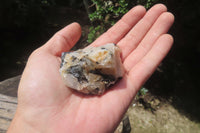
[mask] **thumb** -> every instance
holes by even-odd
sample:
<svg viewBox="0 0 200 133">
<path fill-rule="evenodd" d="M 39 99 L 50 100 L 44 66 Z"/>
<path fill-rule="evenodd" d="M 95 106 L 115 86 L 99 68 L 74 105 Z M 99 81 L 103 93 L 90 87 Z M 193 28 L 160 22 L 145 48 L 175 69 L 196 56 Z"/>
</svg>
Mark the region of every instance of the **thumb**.
<svg viewBox="0 0 200 133">
<path fill-rule="evenodd" d="M 53 55 L 58 56 L 60 56 L 62 52 L 65 52 L 70 50 L 75 44 L 79 39 L 81 35 L 81 26 L 77 23 L 73 23 L 69 25 L 57 32 L 46 44 L 42 46 L 42 48 Z"/>
</svg>

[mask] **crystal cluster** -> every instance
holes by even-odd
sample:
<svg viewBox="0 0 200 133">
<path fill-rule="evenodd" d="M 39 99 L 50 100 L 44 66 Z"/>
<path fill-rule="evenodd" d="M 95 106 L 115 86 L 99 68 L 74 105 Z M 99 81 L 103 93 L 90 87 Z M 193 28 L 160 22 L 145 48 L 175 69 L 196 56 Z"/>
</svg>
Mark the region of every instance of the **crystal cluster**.
<svg viewBox="0 0 200 133">
<path fill-rule="evenodd" d="M 112 43 L 108 43 L 108 44 L 98 47 L 88 47 L 84 49 L 80 49 L 76 51 L 70 52 L 66 52 L 62 53 L 62 58 L 61 56 L 62 61 L 60 71 L 60 73 L 64 82 L 66 86 L 86 94 L 95 94 L 99 95 L 103 93 L 108 88 L 115 83 L 118 79 L 122 78 L 124 71 L 121 60 L 120 55 L 121 49 Z"/>
</svg>

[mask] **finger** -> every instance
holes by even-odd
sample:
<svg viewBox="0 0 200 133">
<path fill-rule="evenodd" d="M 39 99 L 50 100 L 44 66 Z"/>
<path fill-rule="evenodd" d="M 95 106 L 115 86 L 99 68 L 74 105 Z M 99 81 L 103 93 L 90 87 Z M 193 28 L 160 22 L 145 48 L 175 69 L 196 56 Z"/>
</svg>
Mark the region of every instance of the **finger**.
<svg viewBox="0 0 200 133">
<path fill-rule="evenodd" d="M 168 34 L 165 34 L 160 37 L 159 38 L 155 43 L 155 44 L 148 53 L 145 57 L 133 67 L 128 74 L 130 80 L 133 87 L 131 88 L 134 88 L 139 89 L 143 84 L 152 74 L 163 59 L 166 56 L 170 49 L 173 43 L 173 38 L 172 36 Z"/>
<path fill-rule="evenodd" d="M 131 51 L 135 49 L 141 40 L 142 40 L 145 35 L 155 22 L 162 13 L 167 11 L 167 7 L 162 4 L 158 4 L 154 6 L 146 13 L 146 14 L 132 29 L 118 44 L 118 45 L 122 50 L 122 59 L 125 59 L 131 52 Z"/>
<path fill-rule="evenodd" d="M 123 79 L 114 86 L 116 88 L 107 91 L 104 95 L 105 99 L 105 101 L 109 101 L 108 99 L 111 97 L 118 97 L 118 98 L 110 100 L 112 101 L 112 103 L 110 106 L 112 106 L 112 104 L 118 104 L 121 108 L 120 112 L 123 112 L 123 109 L 128 107 L 132 99 L 143 84 L 151 75 L 155 70 L 160 63 L 166 55 L 170 49 L 173 43 L 173 38 L 172 36 L 168 34 L 164 34 L 157 40 L 155 44 L 146 56 L 133 68 L 131 70 L 128 74 L 123 77 Z M 110 93 L 108 92 L 113 91 Z M 107 102 L 106 102 L 107 104 L 109 103 Z"/>
<path fill-rule="evenodd" d="M 106 43 L 115 43 L 115 44 L 124 37 L 135 24 L 143 17 L 146 12 L 145 8 L 142 6 L 137 6 L 133 8 L 120 19 L 115 25 L 102 35 L 96 40 L 92 43 L 92 46 L 97 46 L 102 45 Z"/>
<path fill-rule="evenodd" d="M 124 61 L 124 66 L 126 71 L 128 71 L 144 57 L 152 47 L 156 40 L 163 34 L 167 33 L 167 32 L 173 23 L 174 21 L 174 16 L 170 13 L 166 12 L 162 14 L 155 23 L 150 30 L 146 35 L 139 45 Z"/>
<path fill-rule="evenodd" d="M 79 24 L 77 23 L 72 23 L 56 33 L 42 48 L 46 49 L 48 52 L 56 56 L 60 56 L 62 52 L 65 52 L 70 50 L 79 39 L 81 35 L 81 28 Z"/>
<path fill-rule="evenodd" d="M 103 95 L 102 101 L 103 105 L 107 105 L 107 109 L 113 110 L 111 109 L 114 107 L 119 107 L 121 108 L 116 108 L 113 112 L 114 114 L 118 114 L 118 116 L 124 114 L 131 102 L 134 97 L 137 93 L 140 88 L 143 84 L 155 70 L 160 63 L 166 55 L 170 49 L 173 43 L 173 39 L 171 35 L 167 34 L 163 35 L 157 40 L 155 44 L 146 56 L 129 72 L 127 76 L 126 73 L 122 80 L 112 87 L 114 88 L 109 90 Z M 116 98 L 112 99 L 114 98 L 112 97 L 118 97 Z"/>
</svg>

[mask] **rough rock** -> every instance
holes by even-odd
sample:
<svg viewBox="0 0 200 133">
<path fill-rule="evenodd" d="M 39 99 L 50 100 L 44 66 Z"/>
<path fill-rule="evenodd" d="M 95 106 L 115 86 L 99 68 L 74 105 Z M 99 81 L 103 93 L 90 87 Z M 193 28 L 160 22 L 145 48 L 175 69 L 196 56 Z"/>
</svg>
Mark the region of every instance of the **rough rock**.
<svg viewBox="0 0 200 133">
<path fill-rule="evenodd" d="M 124 71 L 120 56 L 121 49 L 112 43 L 108 43 L 108 44 L 98 47 L 88 47 L 84 49 L 80 49 L 76 51 L 70 52 L 66 52 L 62 54 L 62 61 L 60 71 L 63 80 L 66 85 L 67 86 L 80 92 L 87 94 L 99 94 L 97 95 L 104 93 L 105 90 L 115 83 L 119 79 L 123 77 Z"/>
</svg>

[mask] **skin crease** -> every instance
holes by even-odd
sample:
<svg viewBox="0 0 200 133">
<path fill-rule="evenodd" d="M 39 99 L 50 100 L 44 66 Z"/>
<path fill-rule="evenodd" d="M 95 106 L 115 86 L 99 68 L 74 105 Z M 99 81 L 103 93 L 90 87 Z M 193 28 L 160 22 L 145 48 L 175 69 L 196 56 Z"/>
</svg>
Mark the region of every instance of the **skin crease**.
<svg viewBox="0 0 200 133">
<path fill-rule="evenodd" d="M 7 133 L 67 133 L 65 132 L 74 133 L 109 133 L 114 131 L 127 109 L 132 100 L 135 96 L 137 92 L 144 83 L 152 74 L 171 48 L 173 41 L 173 37 L 167 33 L 174 21 L 174 17 L 171 13 L 167 12 L 167 8 L 161 4 L 157 4 L 147 11 L 141 6 L 137 6 L 132 9 L 125 15 L 111 28 L 89 46 L 98 46 L 107 43 L 116 43 L 122 50 L 122 58 L 124 67 L 126 72 L 122 80 L 116 84 L 104 94 L 100 96 L 87 96 L 73 91 L 65 86 L 59 73 L 59 69 L 61 61 L 60 57 L 62 52 L 67 51 L 77 42 L 81 35 L 81 26 L 77 23 L 73 23 L 67 26 L 58 32 L 45 44 L 32 53 L 29 58 L 21 79 L 18 91 L 18 105 L 16 113 Z"/>
</svg>

